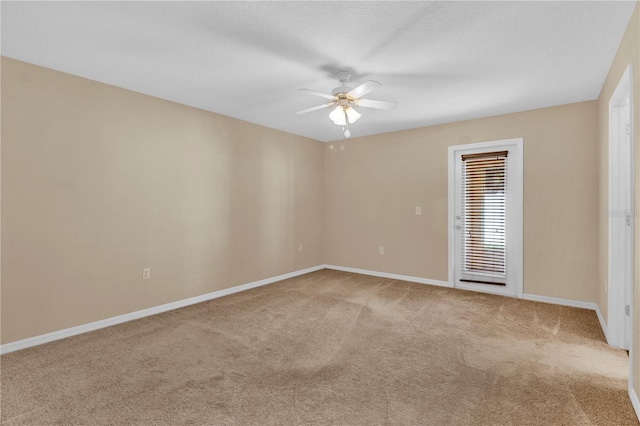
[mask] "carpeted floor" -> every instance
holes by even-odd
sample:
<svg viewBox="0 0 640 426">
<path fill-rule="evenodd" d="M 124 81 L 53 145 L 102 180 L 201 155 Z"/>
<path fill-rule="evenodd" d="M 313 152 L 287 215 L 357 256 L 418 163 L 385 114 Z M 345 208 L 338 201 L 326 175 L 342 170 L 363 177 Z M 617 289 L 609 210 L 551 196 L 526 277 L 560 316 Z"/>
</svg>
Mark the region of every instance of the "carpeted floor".
<svg viewBox="0 0 640 426">
<path fill-rule="evenodd" d="M 371 425 L 386 424 L 425 425 L 629 425 L 638 423 L 627 395 L 627 354 L 606 345 L 595 314 L 591 311 L 327 270 L 323 270 L 227 297 L 10 354 L 1 357 L 1 420 L 3 425 L 182 425 L 297 425 L 308 424 Z"/>
</svg>

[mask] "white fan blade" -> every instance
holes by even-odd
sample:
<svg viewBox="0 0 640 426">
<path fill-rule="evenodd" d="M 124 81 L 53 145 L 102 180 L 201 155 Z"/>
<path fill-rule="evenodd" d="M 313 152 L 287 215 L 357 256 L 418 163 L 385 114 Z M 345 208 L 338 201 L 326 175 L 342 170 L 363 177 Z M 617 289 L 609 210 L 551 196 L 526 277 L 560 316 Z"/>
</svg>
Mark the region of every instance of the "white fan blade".
<svg viewBox="0 0 640 426">
<path fill-rule="evenodd" d="M 376 82 L 378 81 L 369 80 L 360 85 L 354 89 L 347 93 L 347 95 L 353 98 L 359 98 L 363 96 L 380 87 L 382 83 Z"/>
<path fill-rule="evenodd" d="M 307 92 L 314 95 L 328 99 L 335 100 L 336 98 L 335 96 L 327 94 L 310 89 L 298 89 L 298 90 Z"/>
<path fill-rule="evenodd" d="M 398 106 L 398 102 L 392 102 L 375 100 L 367 99 L 360 99 L 355 102 L 357 106 L 363 107 L 381 109 L 389 110 L 394 109 Z"/>
<path fill-rule="evenodd" d="M 298 114 L 303 114 L 317 110 L 318 110 L 330 107 L 336 104 L 333 102 L 329 102 L 329 103 L 306 109 L 297 112 L 294 114 L 300 115 Z"/>
</svg>

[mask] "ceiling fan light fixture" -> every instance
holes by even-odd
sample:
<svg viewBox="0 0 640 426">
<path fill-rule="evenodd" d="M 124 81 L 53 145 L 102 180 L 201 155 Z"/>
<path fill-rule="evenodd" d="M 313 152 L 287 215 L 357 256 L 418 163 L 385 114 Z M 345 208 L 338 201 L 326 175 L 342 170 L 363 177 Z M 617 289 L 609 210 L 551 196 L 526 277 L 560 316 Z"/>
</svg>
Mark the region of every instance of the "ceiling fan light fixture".
<svg viewBox="0 0 640 426">
<path fill-rule="evenodd" d="M 365 99 L 361 98 L 382 85 L 378 82 L 373 80 L 368 80 L 354 88 L 347 86 L 350 76 L 349 71 L 339 71 L 338 76 L 341 86 L 333 89 L 329 95 L 315 90 L 307 89 L 298 89 L 313 95 L 330 100 L 324 104 L 299 111 L 295 114 L 303 114 L 326 108 L 333 108 L 329 115 L 330 120 L 336 125 L 343 127 L 344 138 L 348 138 L 352 135 L 349 129 L 349 125 L 354 123 L 362 116 L 356 109 L 355 111 L 354 106 L 387 110 L 397 108 L 397 103 L 393 102 Z"/>
<path fill-rule="evenodd" d="M 361 116 L 361 114 L 357 112 L 354 108 L 350 107 L 348 107 L 345 111 L 348 118 L 349 123 L 355 123 Z"/>
<path fill-rule="evenodd" d="M 329 118 L 333 121 L 333 123 L 337 125 L 342 126 L 346 125 L 347 122 L 345 113 L 343 107 L 339 106 L 338 106 L 329 114 Z"/>
</svg>

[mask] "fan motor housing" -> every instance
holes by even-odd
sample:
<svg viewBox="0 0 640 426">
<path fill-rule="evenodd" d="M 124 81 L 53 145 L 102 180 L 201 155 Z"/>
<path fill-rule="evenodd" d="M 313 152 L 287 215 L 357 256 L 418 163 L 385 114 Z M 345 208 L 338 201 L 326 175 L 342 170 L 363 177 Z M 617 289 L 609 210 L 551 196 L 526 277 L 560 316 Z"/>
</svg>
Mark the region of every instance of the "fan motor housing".
<svg viewBox="0 0 640 426">
<path fill-rule="evenodd" d="M 345 94 L 353 90 L 352 88 L 344 86 L 343 86 L 333 89 L 331 93 L 332 95 Z"/>
</svg>

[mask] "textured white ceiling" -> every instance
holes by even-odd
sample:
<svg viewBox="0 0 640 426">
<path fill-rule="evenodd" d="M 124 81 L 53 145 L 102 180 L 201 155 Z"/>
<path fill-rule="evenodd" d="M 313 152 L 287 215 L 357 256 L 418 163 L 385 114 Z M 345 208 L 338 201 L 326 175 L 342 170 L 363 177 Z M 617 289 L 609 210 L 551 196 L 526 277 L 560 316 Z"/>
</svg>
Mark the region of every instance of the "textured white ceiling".
<svg viewBox="0 0 640 426">
<path fill-rule="evenodd" d="M 401 105 L 391 112 L 361 108 L 363 117 L 350 128 L 354 137 L 596 99 L 636 2 L 163 2 L 1 2 L 1 53 L 9 57 L 323 141 L 342 139 L 342 131 L 328 119 L 329 109 L 296 116 L 293 112 L 320 104 L 325 101 L 295 89 L 308 88 L 328 93 L 338 85 L 334 72 L 344 68 L 353 72 L 352 87 L 368 79 L 380 81 L 383 86 L 366 98 L 396 101 Z"/>
</svg>

